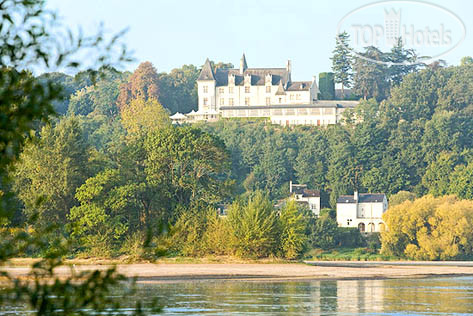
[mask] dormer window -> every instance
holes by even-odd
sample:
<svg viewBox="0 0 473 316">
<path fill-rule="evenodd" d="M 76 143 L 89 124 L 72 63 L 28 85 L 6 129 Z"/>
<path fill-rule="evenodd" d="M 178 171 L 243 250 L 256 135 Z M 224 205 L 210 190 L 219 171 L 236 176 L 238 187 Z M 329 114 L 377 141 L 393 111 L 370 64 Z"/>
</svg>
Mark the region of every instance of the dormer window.
<svg viewBox="0 0 473 316">
<path fill-rule="evenodd" d="M 229 74 L 228 79 L 228 84 L 231 85 L 235 85 L 235 75 L 233 74 Z"/>
<path fill-rule="evenodd" d="M 245 85 L 251 85 L 251 76 L 250 74 L 246 74 L 244 77 L 244 81 Z"/>
<path fill-rule="evenodd" d="M 270 85 L 272 84 L 272 75 L 270 74 L 266 74 L 265 79 L 265 84 Z"/>
</svg>

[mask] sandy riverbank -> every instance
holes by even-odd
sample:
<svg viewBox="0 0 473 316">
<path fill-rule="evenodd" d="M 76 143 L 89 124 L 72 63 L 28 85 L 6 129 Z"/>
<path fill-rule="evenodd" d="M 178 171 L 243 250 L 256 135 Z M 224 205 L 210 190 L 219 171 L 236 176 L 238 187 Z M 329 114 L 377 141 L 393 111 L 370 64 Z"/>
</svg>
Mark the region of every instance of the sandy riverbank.
<svg viewBox="0 0 473 316">
<path fill-rule="evenodd" d="M 431 262 L 423 264 L 415 262 L 411 264 L 407 262 L 375 262 L 371 263 L 350 261 L 345 263 L 338 261 L 332 263 L 325 261 L 317 265 L 310 265 L 301 263 L 279 264 L 174 264 L 167 263 L 159 264 L 142 263 L 136 264 L 121 264 L 117 265 L 118 272 L 128 277 L 137 277 L 139 282 L 166 282 L 202 280 L 235 280 L 272 281 L 291 280 L 362 279 L 413 278 L 439 276 L 454 276 L 473 275 L 473 264 L 467 263 L 454 263 L 450 262 L 446 264 Z M 25 266 L 0 267 L 16 278 L 24 276 L 29 272 L 29 268 Z M 93 270 L 97 269 L 101 270 L 106 269 L 109 265 L 75 265 L 75 271 Z M 60 267 L 55 272 L 60 276 L 66 276 L 70 274 L 70 267 Z"/>
</svg>

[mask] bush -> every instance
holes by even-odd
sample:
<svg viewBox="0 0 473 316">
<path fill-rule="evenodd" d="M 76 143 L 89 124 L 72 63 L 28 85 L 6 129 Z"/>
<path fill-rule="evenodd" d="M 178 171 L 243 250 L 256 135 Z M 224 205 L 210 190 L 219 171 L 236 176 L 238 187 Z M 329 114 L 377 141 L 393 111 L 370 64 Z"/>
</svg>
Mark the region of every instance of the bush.
<svg viewBox="0 0 473 316">
<path fill-rule="evenodd" d="M 276 214 L 273 209 L 272 204 L 268 197 L 257 191 L 254 197 L 250 199 L 247 205 L 238 202 L 234 202 L 228 213 L 228 220 L 232 233 L 232 246 L 237 256 L 246 257 L 267 257 L 271 255 L 275 255 L 278 251 L 278 238 L 280 231 Z"/>
<path fill-rule="evenodd" d="M 366 244 L 365 238 L 363 237 L 357 228 L 352 228 L 338 227 L 337 232 L 336 238 L 336 242 L 339 247 L 353 248 L 358 247 L 364 247 Z"/>
<path fill-rule="evenodd" d="M 308 239 L 306 235 L 306 228 L 308 223 L 308 219 L 304 215 L 302 211 L 298 210 L 295 201 L 291 200 L 285 206 L 282 210 L 280 216 L 280 220 L 282 233 L 280 241 L 281 245 L 282 254 L 285 258 L 292 259 L 298 258 L 306 248 L 306 244 Z"/>
</svg>

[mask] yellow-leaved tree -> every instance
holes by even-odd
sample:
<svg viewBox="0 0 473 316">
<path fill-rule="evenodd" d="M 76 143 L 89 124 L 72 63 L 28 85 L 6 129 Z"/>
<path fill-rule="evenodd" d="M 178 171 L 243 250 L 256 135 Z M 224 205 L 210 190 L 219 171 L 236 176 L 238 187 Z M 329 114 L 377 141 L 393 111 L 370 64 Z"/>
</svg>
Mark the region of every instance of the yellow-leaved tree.
<svg viewBox="0 0 473 316">
<path fill-rule="evenodd" d="M 404 257 L 416 260 L 445 260 L 470 258 L 473 254 L 473 200 L 460 200 L 454 196 L 445 196 L 437 198 L 428 195 L 413 201 L 407 201 L 389 209 L 383 216 L 388 228 L 381 236 L 383 254 Z"/>
</svg>

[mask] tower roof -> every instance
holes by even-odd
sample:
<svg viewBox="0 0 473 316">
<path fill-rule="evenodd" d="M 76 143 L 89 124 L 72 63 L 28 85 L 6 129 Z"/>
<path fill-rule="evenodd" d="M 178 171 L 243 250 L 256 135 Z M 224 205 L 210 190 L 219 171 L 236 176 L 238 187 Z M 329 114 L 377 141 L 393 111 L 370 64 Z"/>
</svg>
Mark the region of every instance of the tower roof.
<svg viewBox="0 0 473 316">
<path fill-rule="evenodd" d="M 244 52 L 241 59 L 241 64 L 244 72 L 247 68 L 248 70 L 248 68 L 247 64 L 246 59 Z"/>
<path fill-rule="evenodd" d="M 208 58 L 207 58 L 203 66 L 200 74 L 197 80 L 215 80 L 215 78 L 214 73 L 212 67 Z"/>
</svg>

